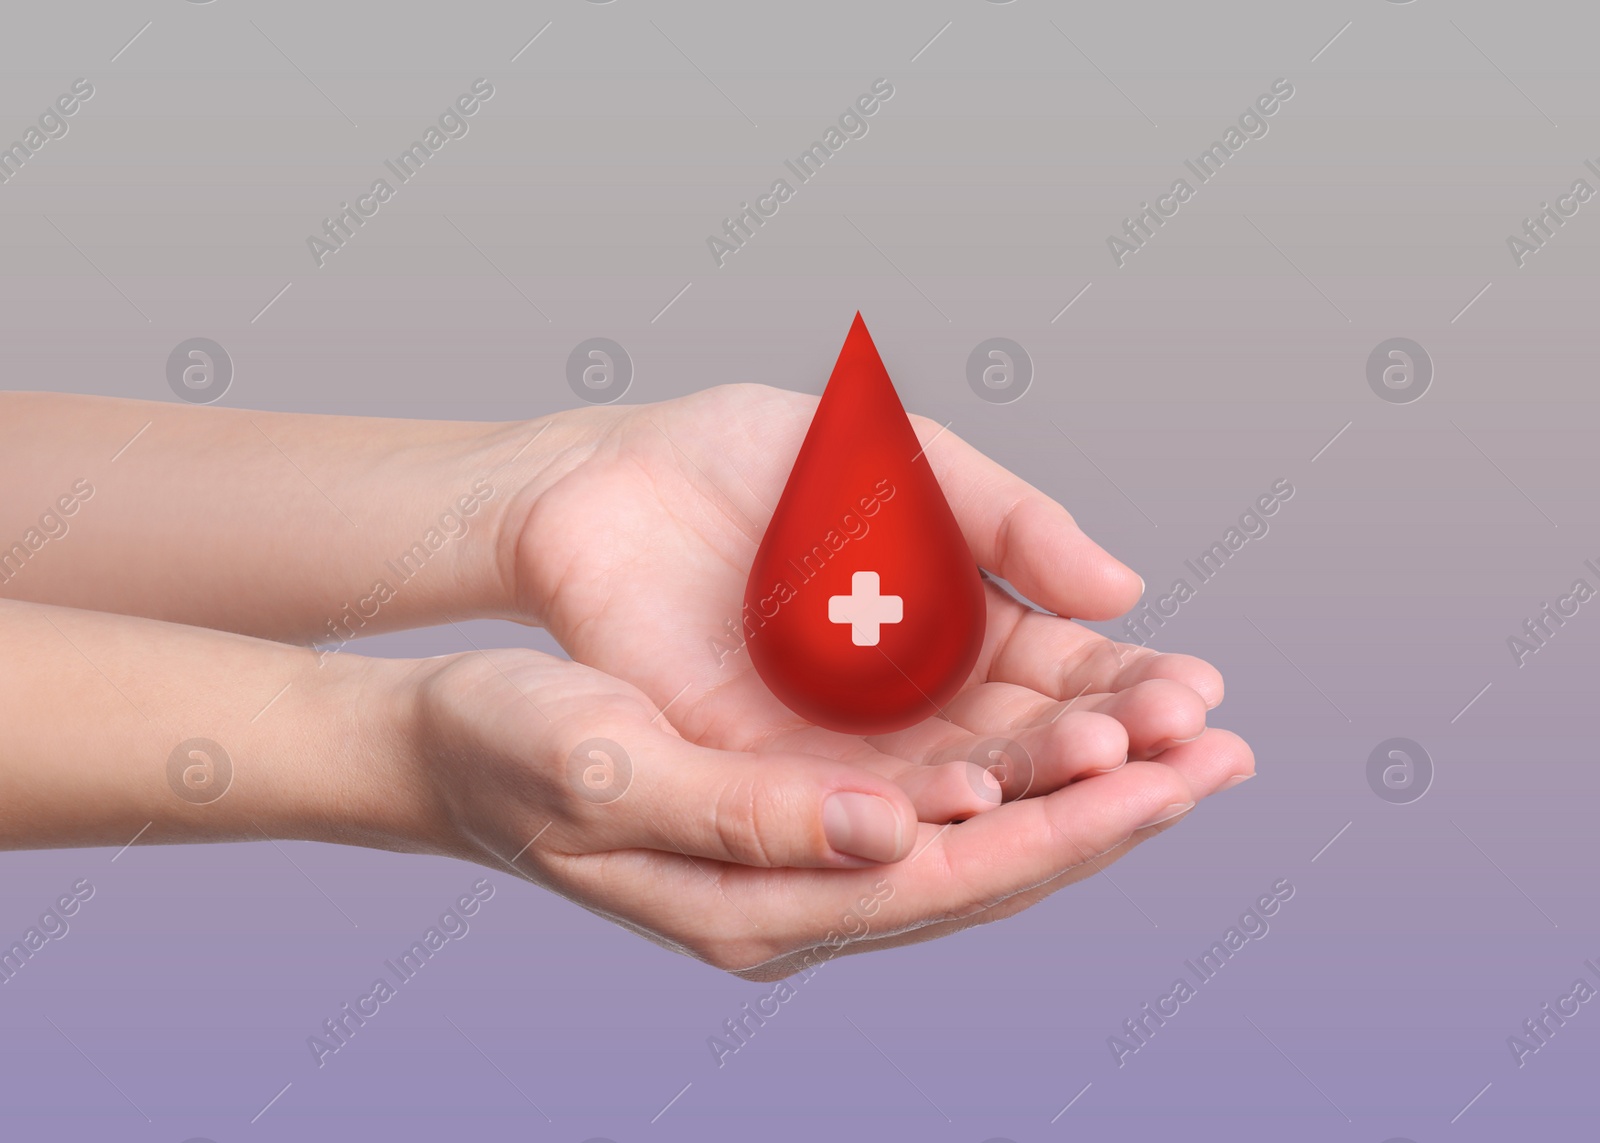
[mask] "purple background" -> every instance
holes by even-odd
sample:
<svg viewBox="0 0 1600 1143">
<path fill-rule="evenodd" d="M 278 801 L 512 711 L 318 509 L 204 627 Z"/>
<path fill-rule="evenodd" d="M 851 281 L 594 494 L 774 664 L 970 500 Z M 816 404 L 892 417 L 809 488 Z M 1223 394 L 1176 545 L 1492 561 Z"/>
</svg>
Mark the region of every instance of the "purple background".
<svg viewBox="0 0 1600 1143">
<path fill-rule="evenodd" d="M 751 379 L 816 393 L 859 306 L 905 399 L 1069 504 L 1087 530 L 1138 568 L 1156 594 L 1280 477 L 1297 495 L 1164 629 L 1157 645 L 1213 659 L 1230 687 L 1216 720 L 1253 742 L 1261 774 L 1110 869 L 1012 920 L 930 944 L 831 963 L 721 1068 L 705 1043 L 741 1005 L 768 991 L 664 952 L 506 874 L 438 860 L 299 843 L 4 854 L 0 939 L 15 939 L 77 878 L 97 887 L 71 927 L 1 989 L 0 1137 L 47 1140 L 664 1139 L 1560 1140 L 1593 1138 L 1600 1010 L 1589 1004 L 1520 1069 L 1505 1042 L 1596 959 L 1593 709 L 1600 602 L 1591 603 L 1520 669 L 1505 641 L 1600 557 L 1594 485 L 1596 202 L 1518 269 L 1504 241 L 1600 154 L 1593 14 L 1586 6 L 1347 2 L 1108 6 L 1014 4 L 600 5 L 184 4 L 28 6 L 3 16 L 0 140 L 9 140 L 81 75 L 98 93 L 0 192 L 0 312 L 6 385 L 168 400 L 166 356 L 185 337 L 218 339 L 238 369 L 225 405 L 402 416 L 511 418 L 572 406 L 566 355 L 587 336 L 617 339 L 637 366 L 630 403 Z M 319 271 L 304 240 L 480 75 L 497 93 L 428 167 Z M 305 1042 L 481 875 L 497 887 L 471 927 L 320 1069 Z M 881 75 L 897 95 L 720 270 L 704 240 Z M 1104 240 L 1281 75 L 1297 94 L 1120 270 Z M 1120 1068 L 1105 1042 L 1279 878 L 1297 888 L 1271 925 Z M 1423 400 L 1390 405 L 1367 387 L 1368 352 L 1393 335 L 1420 341 L 1437 371 Z M 1037 375 L 1015 404 L 986 405 L 967 387 L 967 354 L 996 335 L 1025 346 Z M 1419 741 L 1436 768 L 1425 798 L 1394 806 L 1368 787 L 1367 755 L 1395 735 Z M 361 651 L 410 656 L 465 648 L 451 628 L 368 641 Z M 481 623 L 473 642 L 549 646 L 540 632 Z"/>
</svg>

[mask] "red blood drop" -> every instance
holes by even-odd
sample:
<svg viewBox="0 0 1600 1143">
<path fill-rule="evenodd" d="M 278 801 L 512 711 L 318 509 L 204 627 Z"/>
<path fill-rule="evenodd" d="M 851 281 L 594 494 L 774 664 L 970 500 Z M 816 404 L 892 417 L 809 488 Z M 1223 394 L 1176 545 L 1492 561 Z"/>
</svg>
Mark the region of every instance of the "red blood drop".
<svg viewBox="0 0 1600 1143">
<path fill-rule="evenodd" d="M 979 571 L 859 312 L 847 337 L 752 566 L 744 599 L 750 658 L 765 683 L 791 710 L 819 726 L 852 734 L 880 734 L 902 729 L 938 712 L 965 683 L 979 655 L 985 624 L 985 598 Z"/>
</svg>

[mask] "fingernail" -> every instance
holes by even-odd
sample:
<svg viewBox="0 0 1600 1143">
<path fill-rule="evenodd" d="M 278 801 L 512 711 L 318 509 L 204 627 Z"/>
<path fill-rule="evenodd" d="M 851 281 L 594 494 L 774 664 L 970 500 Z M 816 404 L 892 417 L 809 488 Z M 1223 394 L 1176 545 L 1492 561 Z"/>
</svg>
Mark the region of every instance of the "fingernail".
<svg viewBox="0 0 1600 1143">
<path fill-rule="evenodd" d="M 1219 788 L 1219 792 L 1228 790 L 1256 776 L 1252 774 L 1237 775 L 1230 779 Z"/>
<path fill-rule="evenodd" d="M 1111 766 L 1087 771 L 1087 775 L 1095 775 L 1111 773 L 1121 769 L 1129 762 L 1129 756 L 1125 755 L 1124 759 Z"/>
<path fill-rule="evenodd" d="M 881 797 L 857 792 L 840 792 L 832 795 L 824 802 L 823 823 L 826 840 L 832 849 L 839 854 L 880 862 L 895 861 L 901 850 L 901 818 L 894 806 Z"/>
<path fill-rule="evenodd" d="M 1150 828 L 1173 819 L 1193 808 L 1195 802 L 1175 803 L 1168 806 L 1138 828 L 1143 829 Z"/>
</svg>

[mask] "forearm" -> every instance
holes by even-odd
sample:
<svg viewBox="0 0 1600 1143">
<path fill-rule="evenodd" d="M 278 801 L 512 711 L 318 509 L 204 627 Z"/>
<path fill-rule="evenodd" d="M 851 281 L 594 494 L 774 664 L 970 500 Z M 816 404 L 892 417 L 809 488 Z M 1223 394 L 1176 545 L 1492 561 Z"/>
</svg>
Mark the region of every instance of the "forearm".
<svg viewBox="0 0 1600 1143">
<path fill-rule="evenodd" d="M 508 573 L 494 540 L 503 514 L 560 433 L 542 433 L 544 422 L 493 424 L 283 414 L 65 395 L 0 393 L 0 597 L 152 617 L 302 643 L 338 645 L 359 635 L 456 619 L 510 614 Z"/>
<path fill-rule="evenodd" d="M 0 848 L 126 845 L 137 836 L 140 844 L 297 838 L 392 848 L 429 849 L 431 798 L 414 764 L 409 663 L 334 655 L 321 664 L 311 651 L 224 633 L 113 615 L 11 602 L 0 603 Z"/>
</svg>

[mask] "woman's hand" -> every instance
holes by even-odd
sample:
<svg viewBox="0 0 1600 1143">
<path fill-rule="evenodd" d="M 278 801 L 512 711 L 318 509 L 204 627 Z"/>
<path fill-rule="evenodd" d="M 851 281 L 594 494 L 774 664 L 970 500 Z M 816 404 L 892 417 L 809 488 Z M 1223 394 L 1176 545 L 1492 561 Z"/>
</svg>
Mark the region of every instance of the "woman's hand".
<svg viewBox="0 0 1600 1143">
<path fill-rule="evenodd" d="M 1222 677 L 1202 660 L 1112 642 L 1074 622 L 1028 608 L 991 583 L 987 635 L 974 673 L 946 713 L 902 732 L 865 740 L 816 728 L 789 711 L 768 691 L 741 647 L 741 606 L 749 567 L 815 408 L 816 398 L 760 386 L 723 386 L 657 405 L 577 410 L 550 418 L 536 475 L 501 502 L 496 530 L 513 612 L 546 627 L 574 658 L 637 685 L 686 737 L 727 751 L 786 750 L 855 762 L 896 780 L 911 794 L 922 820 L 943 822 L 981 810 L 986 794 L 956 770 L 926 770 L 957 759 L 992 765 L 980 744 L 997 737 L 1021 742 L 1032 764 L 995 766 L 1009 797 L 1046 794 L 1083 775 L 1158 756 L 1205 733 L 1207 711 L 1223 699 Z M 1086 537 L 1063 508 L 932 422 L 913 420 L 974 557 L 1030 598 L 1062 615 L 1107 619 L 1128 610 L 1141 594 L 1140 578 Z M 1248 749 L 1232 737 L 1216 741 L 1240 774 L 1249 771 Z"/>
<path fill-rule="evenodd" d="M 729 748 L 717 723 L 684 728 L 638 687 L 579 664 L 515 649 L 412 662 L 333 655 L 228 633 L 98 612 L 0 601 L 0 644 L 17 650 L 0 676 L 0 720 L 8 729 L 0 769 L 0 844 L 17 848 L 296 838 L 454 856 L 512 870 L 663 944 L 754 979 L 775 979 L 834 955 L 914 941 L 1010 914 L 1090 872 L 1253 768 L 1247 746 L 1215 729 L 1184 745 L 1130 738 L 1126 726 L 1156 723 L 1130 714 L 1141 685 L 1095 698 L 1101 709 L 1087 711 L 1016 682 L 978 682 L 950 705 L 950 717 L 871 743 L 795 726 Z M 1014 801 L 1001 806 L 970 758 L 998 727 L 1026 753 L 1002 752 L 996 775 Z M 985 654 L 991 674 L 1005 651 Z"/>
<path fill-rule="evenodd" d="M 1222 700 L 1221 676 L 1201 660 L 1116 644 L 1066 619 L 1036 612 L 991 586 L 986 641 L 972 677 L 940 718 L 869 741 L 808 726 L 773 698 L 739 646 L 740 606 L 750 563 L 817 399 L 757 386 L 725 386 L 649 407 L 576 409 L 535 422 L 489 425 L 280 414 L 43 394 L 0 394 L 0 443 L 8 450 L 0 519 L 5 534 L 42 535 L 3 569 L 8 596 L 218 628 L 289 642 L 341 646 L 362 635 L 474 616 L 543 623 L 575 658 L 636 686 L 654 703 L 658 723 L 707 748 L 746 753 L 781 751 L 849 762 L 901 788 L 922 820 L 944 823 L 994 806 L 990 770 L 1008 798 L 1039 796 L 1132 759 L 1178 764 L 1195 749 L 1215 752 L 1238 777 L 1252 767 L 1247 747 L 1206 730 L 1207 711 Z M 1107 617 L 1126 609 L 1138 594 L 1137 576 L 1083 536 L 1064 509 L 934 424 L 917 421 L 928 455 L 976 560 L 1060 616 Z M 84 487 L 68 515 L 56 493 Z"/>
<path fill-rule="evenodd" d="M 513 871 L 669 948 L 751 979 L 778 979 L 839 954 L 920 941 L 1012 913 L 1095 871 L 1235 777 L 1249 750 L 1225 731 L 1168 751 L 1168 763 L 1140 762 L 946 826 L 917 824 L 910 801 L 894 783 L 859 766 L 786 748 L 726 752 L 679 737 L 642 692 L 590 668 L 524 650 L 450 656 L 409 665 L 400 684 L 413 698 L 412 764 L 439 811 L 426 834 L 403 846 L 441 852 Z"/>
</svg>

